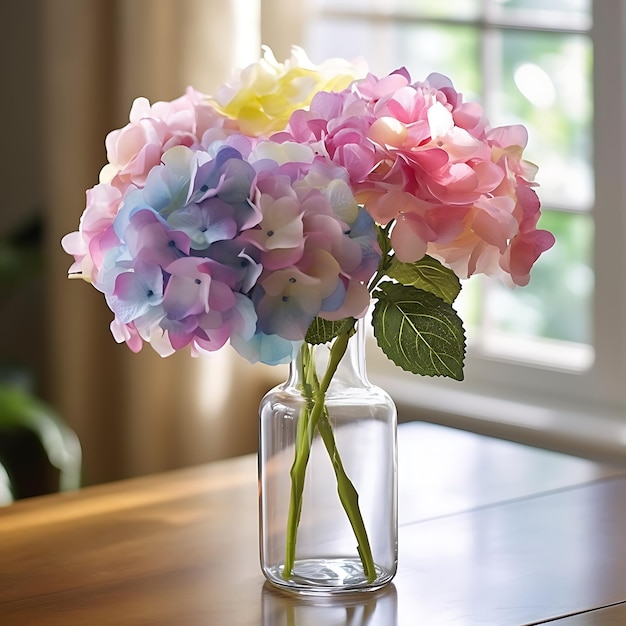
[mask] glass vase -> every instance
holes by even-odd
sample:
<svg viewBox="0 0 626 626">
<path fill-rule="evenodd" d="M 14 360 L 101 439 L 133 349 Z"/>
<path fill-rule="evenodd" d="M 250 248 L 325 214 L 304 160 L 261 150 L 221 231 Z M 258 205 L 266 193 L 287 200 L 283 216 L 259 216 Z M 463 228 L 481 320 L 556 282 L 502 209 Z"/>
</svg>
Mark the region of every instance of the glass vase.
<svg viewBox="0 0 626 626">
<path fill-rule="evenodd" d="M 297 358 L 291 363 L 288 380 L 267 393 L 260 406 L 259 477 L 260 519 L 260 556 L 263 573 L 273 585 L 301 594 L 325 594 L 378 589 L 392 580 L 397 567 L 397 415 L 394 403 L 386 392 L 368 381 L 365 368 L 365 334 L 361 323 L 357 323 L 357 331 L 348 339 L 344 334 L 327 344 L 314 345 L 304 344 Z"/>
</svg>

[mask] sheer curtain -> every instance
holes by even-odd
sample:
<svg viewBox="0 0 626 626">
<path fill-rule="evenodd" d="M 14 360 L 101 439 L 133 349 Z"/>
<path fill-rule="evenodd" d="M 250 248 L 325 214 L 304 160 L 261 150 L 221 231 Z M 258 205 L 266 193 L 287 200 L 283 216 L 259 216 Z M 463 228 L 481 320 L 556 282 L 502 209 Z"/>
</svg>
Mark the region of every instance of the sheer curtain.
<svg viewBox="0 0 626 626">
<path fill-rule="evenodd" d="M 192 359 L 186 351 L 163 360 L 147 346 L 138 356 L 113 341 L 108 328 L 111 317 L 101 294 L 81 281 L 67 281 L 66 274 L 71 259 L 60 248 L 60 237 L 76 228 L 84 203 L 84 190 L 97 183 L 97 173 L 105 161 L 104 138 L 109 130 L 125 125 L 132 100 L 141 94 L 152 101 L 174 99 L 190 84 L 207 93 L 229 77 L 232 68 L 257 59 L 262 41 L 272 46 L 280 59 L 288 53 L 290 44 L 298 42 L 302 16 L 293 0 L 265 1 L 262 8 L 249 0 L 47 0 L 41 2 L 44 130 L 43 138 L 44 168 L 41 179 L 46 199 L 46 298 L 48 345 L 46 397 L 78 434 L 83 447 L 85 482 L 89 484 L 148 473 L 254 451 L 257 437 L 257 403 L 264 392 L 285 374 L 275 368 L 249 365 L 229 348 L 206 359 Z"/>
</svg>

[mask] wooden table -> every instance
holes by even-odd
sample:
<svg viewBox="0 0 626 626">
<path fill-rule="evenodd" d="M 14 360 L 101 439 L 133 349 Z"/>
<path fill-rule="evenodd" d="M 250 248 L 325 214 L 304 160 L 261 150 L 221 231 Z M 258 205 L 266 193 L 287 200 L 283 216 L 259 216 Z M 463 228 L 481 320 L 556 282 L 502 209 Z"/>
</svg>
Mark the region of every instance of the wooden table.
<svg viewBox="0 0 626 626">
<path fill-rule="evenodd" d="M 399 427 L 400 565 L 394 583 L 378 593 L 309 601 L 285 595 L 264 583 L 257 560 L 256 458 L 249 456 L 175 472 L 94 487 L 75 492 L 22 501 L 0 510 L 0 625 L 5 626 L 139 625 L 206 626 L 357 626 L 518 625 L 550 622 L 557 626 L 626 625 L 626 470 L 433 425 L 413 423 Z"/>
</svg>

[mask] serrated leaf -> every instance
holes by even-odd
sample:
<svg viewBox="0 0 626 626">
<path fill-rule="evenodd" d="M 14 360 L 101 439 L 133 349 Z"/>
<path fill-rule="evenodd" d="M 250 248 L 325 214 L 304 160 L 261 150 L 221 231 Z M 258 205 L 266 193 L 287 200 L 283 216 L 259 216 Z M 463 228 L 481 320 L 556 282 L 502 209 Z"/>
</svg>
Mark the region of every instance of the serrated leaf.
<svg viewBox="0 0 626 626">
<path fill-rule="evenodd" d="M 316 316 L 309 327 L 305 336 L 305 341 L 310 344 L 321 344 L 329 342 L 337 336 L 340 332 L 349 330 L 354 324 L 354 318 L 346 318 L 336 321 L 329 321 Z"/>
<path fill-rule="evenodd" d="M 403 284 L 427 291 L 434 294 L 448 303 L 452 304 L 460 292 L 461 286 L 459 279 L 452 270 L 444 266 L 438 261 L 427 255 L 415 263 L 402 263 L 395 256 L 387 272 L 388 276 Z"/>
<path fill-rule="evenodd" d="M 458 380 L 463 380 L 463 364 L 465 353 L 465 338 L 462 322 L 451 305 L 432 293 L 409 286 L 385 282 L 380 284 L 377 293 L 378 301 L 374 307 L 372 323 L 378 344 L 388 358 L 403 369 L 419 375 L 448 377 Z"/>
</svg>

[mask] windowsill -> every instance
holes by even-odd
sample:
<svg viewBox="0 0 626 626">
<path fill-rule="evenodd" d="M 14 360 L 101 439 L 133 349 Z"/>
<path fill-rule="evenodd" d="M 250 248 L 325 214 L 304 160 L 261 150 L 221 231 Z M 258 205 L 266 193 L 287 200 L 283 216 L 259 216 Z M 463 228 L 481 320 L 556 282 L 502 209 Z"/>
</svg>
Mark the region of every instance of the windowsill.
<svg viewBox="0 0 626 626">
<path fill-rule="evenodd" d="M 465 430 L 605 462 L 626 463 L 626 423 L 624 416 L 617 412 L 597 411 L 583 411 L 575 407 L 557 406 L 544 406 L 519 399 L 503 398 L 474 391 L 460 383 L 457 387 L 434 384 L 427 379 L 414 377 L 408 382 L 403 373 L 396 375 L 378 373 L 371 379 L 386 390 L 398 405 L 399 421 L 419 420 L 441 424 Z"/>
</svg>

